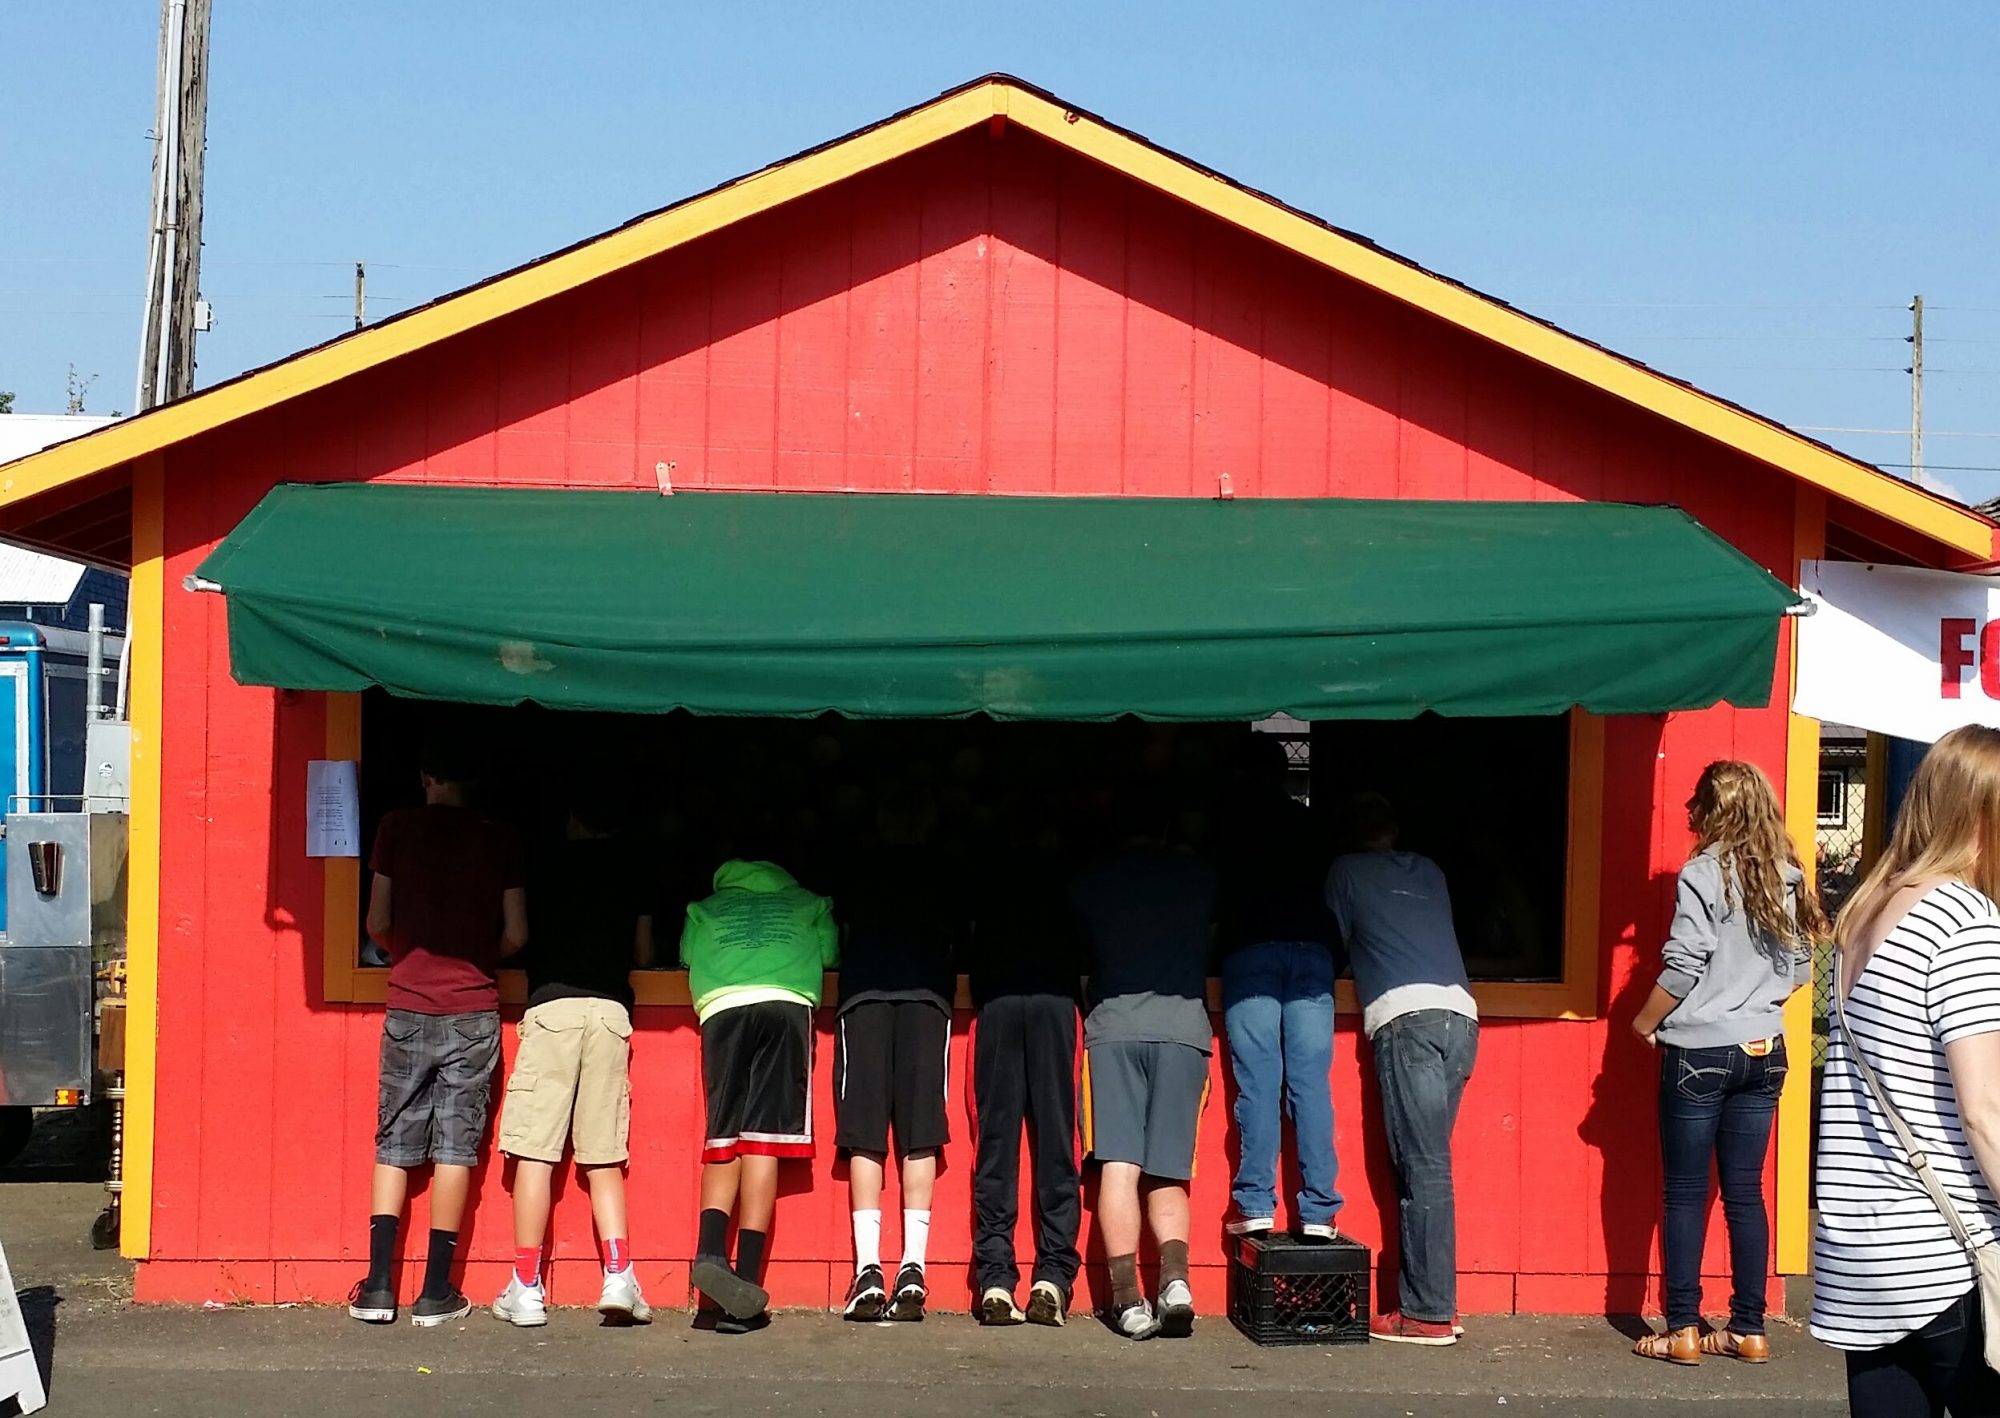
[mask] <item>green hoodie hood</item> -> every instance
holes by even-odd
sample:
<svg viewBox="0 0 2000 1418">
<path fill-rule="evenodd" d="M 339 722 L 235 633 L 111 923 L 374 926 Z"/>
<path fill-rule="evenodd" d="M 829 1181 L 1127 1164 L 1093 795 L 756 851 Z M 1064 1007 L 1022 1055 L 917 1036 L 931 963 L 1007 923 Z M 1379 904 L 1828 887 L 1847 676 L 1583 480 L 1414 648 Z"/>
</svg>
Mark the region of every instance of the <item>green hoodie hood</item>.
<svg viewBox="0 0 2000 1418">
<path fill-rule="evenodd" d="M 734 889 L 765 893 L 775 892 L 797 887 L 797 880 L 782 867 L 766 861 L 733 860 L 723 863 L 717 870 L 713 879 L 713 889 L 718 892 Z"/>
<path fill-rule="evenodd" d="M 703 1018 L 734 995 L 794 999 L 815 1007 L 821 999 L 824 972 L 838 965 L 837 935 L 830 901 L 801 887 L 790 873 L 770 862 L 731 860 L 716 870 L 713 895 L 689 905 L 681 940 L 681 958 L 689 973 L 689 988 L 698 1017 Z"/>
</svg>

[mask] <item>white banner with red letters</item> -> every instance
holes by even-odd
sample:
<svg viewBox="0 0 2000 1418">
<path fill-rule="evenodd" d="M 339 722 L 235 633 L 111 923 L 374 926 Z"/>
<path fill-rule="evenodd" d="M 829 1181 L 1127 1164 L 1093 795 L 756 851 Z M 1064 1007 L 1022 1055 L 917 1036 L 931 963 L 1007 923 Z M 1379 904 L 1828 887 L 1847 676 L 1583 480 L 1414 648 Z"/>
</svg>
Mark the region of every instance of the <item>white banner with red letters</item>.
<svg viewBox="0 0 2000 1418">
<path fill-rule="evenodd" d="M 1814 612 L 1796 622 L 1799 636 L 1794 712 L 1904 739 L 1931 743 L 1952 729 L 1972 722 L 2000 728 L 2000 578 L 1873 564 L 1820 561 L 1803 564 L 1801 589 L 1814 603 Z"/>
</svg>

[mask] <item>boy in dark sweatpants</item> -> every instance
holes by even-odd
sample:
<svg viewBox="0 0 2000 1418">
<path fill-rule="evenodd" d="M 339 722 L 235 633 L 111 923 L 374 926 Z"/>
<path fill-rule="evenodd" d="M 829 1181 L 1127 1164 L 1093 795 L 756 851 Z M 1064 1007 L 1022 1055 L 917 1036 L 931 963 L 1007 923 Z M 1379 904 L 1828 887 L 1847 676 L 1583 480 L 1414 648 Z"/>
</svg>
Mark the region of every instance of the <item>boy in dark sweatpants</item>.
<svg viewBox="0 0 2000 1418">
<path fill-rule="evenodd" d="M 979 1320 L 984 1325 L 1063 1325 L 1080 1262 L 1077 1243 L 1081 1217 L 1080 1177 L 1076 1147 L 1076 1075 L 1080 949 L 1067 898 L 1067 868 L 1055 833 L 1018 829 L 986 865 L 968 964 L 974 1007 L 971 1100 L 976 1138 L 974 1266 Z M 1036 1251 L 1026 1315 L 1015 1301 L 1020 1278 L 1014 1244 L 1019 1205 L 1020 1143 L 1025 1122 L 1032 1158 Z"/>
</svg>

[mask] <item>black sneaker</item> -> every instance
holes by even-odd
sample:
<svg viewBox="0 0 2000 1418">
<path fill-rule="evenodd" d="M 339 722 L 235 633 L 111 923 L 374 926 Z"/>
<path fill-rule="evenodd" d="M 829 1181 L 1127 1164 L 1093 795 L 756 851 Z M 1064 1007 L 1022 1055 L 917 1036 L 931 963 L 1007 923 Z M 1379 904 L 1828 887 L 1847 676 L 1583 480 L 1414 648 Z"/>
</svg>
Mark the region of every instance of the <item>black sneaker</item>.
<svg viewBox="0 0 2000 1418">
<path fill-rule="evenodd" d="M 372 1324 L 393 1324 L 397 1316 L 397 1303 L 394 1291 L 386 1285 L 372 1289 L 369 1279 L 365 1278 L 353 1286 L 348 1299 L 348 1314 L 355 1320 Z"/>
<path fill-rule="evenodd" d="M 895 1294 L 888 1313 L 888 1318 L 895 1321 L 918 1322 L 923 1321 L 927 1294 L 923 1267 L 913 1264 L 905 1264 L 899 1269 Z"/>
<path fill-rule="evenodd" d="M 887 1309 L 888 1300 L 883 1273 L 879 1265 L 868 1265 L 858 1271 L 850 1287 L 843 1311 L 843 1319 L 861 1322 L 874 1322 L 883 1319 Z"/>
<path fill-rule="evenodd" d="M 691 1279 L 696 1290 L 716 1304 L 728 1318 L 740 1321 L 751 1319 L 767 1310 L 769 1301 L 768 1292 L 762 1287 L 740 1276 L 722 1258 L 698 1256 L 691 1269 Z"/>
<path fill-rule="evenodd" d="M 454 1286 L 441 1297 L 421 1295 L 412 1309 L 412 1323 L 421 1327 L 433 1327 L 460 1319 L 468 1315 L 471 1309 L 471 1301 Z"/>
<path fill-rule="evenodd" d="M 718 1317 L 715 1326 L 715 1333 L 726 1335 L 738 1335 L 752 1333 L 769 1327 L 771 1318 L 768 1312 L 760 1312 L 747 1318 L 739 1319 L 724 1315 Z"/>
</svg>

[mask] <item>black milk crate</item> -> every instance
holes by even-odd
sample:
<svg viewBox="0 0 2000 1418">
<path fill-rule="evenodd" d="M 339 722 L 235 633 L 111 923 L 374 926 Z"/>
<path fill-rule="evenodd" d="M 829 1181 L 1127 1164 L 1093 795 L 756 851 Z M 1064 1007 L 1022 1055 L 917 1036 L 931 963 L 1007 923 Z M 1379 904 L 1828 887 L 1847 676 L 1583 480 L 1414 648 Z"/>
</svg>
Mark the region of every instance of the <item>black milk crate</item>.
<svg viewBox="0 0 2000 1418">
<path fill-rule="evenodd" d="M 1237 1329 L 1259 1345 L 1347 1344 L 1367 1342 L 1371 1316 L 1371 1254 L 1365 1246 L 1345 1237 L 1330 1243 L 1300 1241 L 1287 1233 L 1269 1232 L 1233 1238 L 1229 1267 L 1229 1314 Z"/>
</svg>

